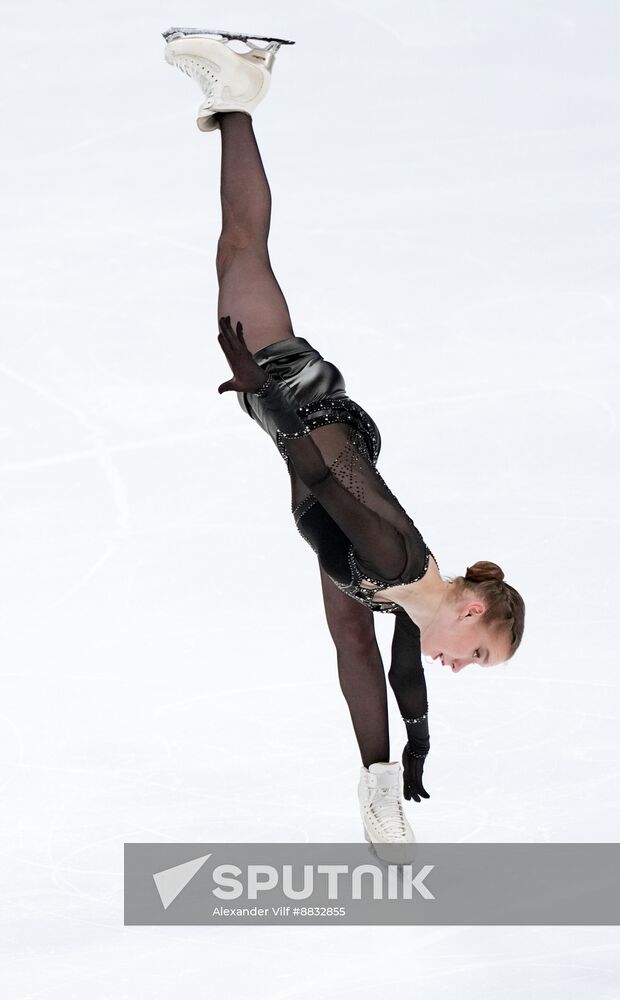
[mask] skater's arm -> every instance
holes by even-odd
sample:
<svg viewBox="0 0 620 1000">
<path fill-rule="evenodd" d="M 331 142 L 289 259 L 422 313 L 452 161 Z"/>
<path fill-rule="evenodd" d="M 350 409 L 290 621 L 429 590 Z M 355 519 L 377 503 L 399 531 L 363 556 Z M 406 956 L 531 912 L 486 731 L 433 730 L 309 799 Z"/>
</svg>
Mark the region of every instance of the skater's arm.
<svg viewBox="0 0 620 1000">
<path fill-rule="evenodd" d="M 426 684 L 421 659 L 420 636 L 419 629 L 402 608 L 395 615 L 395 627 L 392 648 L 392 660 L 388 676 L 406 726 L 408 739 L 402 753 L 403 777 L 403 792 L 405 799 L 418 802 L 430 797 L 423 784 L 424 765 L 430 749 Z"/>
<path fill-rule="evenodd" d="M 288 457 L 296 473 L 351 541 L 360 559 L 381 576 L 394 579 L 404 572 L 408 556 L 403 535 L 391 524 L 349 492 L 330 471 L 304 423 L 297 413 L 297 402 L 289 387 L 274 379 L 259 391 L 263 402 L 273 416 Z"/>
<path fill-rule="evenodd" d="M 395 695 L 401 715 L 406 725 L 408 742 L 421 751 L 429 749 L 428 710 L 427 690 L 425 676 L 421 658 L 420 632 L 418 627 L 402 608 L 394 614 L 395 624 L 391 653 L 391 663 L 388 678 Z"/>
<path fill-rule="evenodd" d="M 265 373 L 255 360 L 245 344 L 242 324 L 238 322 L 234 331 L 229 317 L 221 317 L 219 341 L 235 377 L 219 386 L 219 393 L 231 390 L 253 393 L 260 398 L 266 410 L 272 414 L 280 438 L 284 443 L 287 455 L 297 474 L 353 544 L 359 558 L 378 574 L 392 580 L 404 573 L 408 555 L 404 537 L 395 527 L 360 501 L 342 485 L 331 473 L 298 412 L 298 402 L 286 384 Z"/>
</svg>

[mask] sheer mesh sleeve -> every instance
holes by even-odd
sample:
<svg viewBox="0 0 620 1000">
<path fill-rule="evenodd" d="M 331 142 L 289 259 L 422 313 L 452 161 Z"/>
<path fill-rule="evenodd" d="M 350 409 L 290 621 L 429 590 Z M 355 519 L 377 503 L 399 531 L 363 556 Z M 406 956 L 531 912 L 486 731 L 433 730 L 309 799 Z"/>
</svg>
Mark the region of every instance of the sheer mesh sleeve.
<svg viewBox="0 0 620 1000">
<path fill-rule="evenodd" d="M 399 609 L 394 615 L 395 625 L 391 651 L 392 655 L 388 678 L 398 704 L 401 716 L 406 725 L 408 741 L 412 746 L 428 751 L 430 743 L 428 725 L 428 706 L 426 682 L 421 657 L 420 630 L 403 609 Z"/>
<path fill-rule="evenodd" d="M 403 532 L 410 533 L 412 523 L 385 485 L 370 462 L 365 463 L 360 455 L 349 454 L 349 470 L 341 459 L 350 442 L 350 426 L 334 424 L 309 431 L 298 412 L 299 408 L 294 395 L 284 383 L 272 379 L 260 392 L 264 403 L 274 415 L 278 428 L 278 437 L 285 443 L 286 451 L 296 475 L 352 543 L 360 559 L 375 572 L 387 579 L 400 578 L 406 571 L 411 555 Z"/>
</svg>

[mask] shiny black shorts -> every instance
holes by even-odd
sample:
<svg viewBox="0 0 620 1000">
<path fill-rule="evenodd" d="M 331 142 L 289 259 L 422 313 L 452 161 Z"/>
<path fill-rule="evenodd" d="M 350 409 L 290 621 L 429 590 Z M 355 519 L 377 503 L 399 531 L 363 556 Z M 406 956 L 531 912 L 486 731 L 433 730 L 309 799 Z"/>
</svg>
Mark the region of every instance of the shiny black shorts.
<svg viewBox="0 0 620 1000">
<path fill-rule="evenodd" d="M 273 343 L 256 352 L 252 357 L 270 374 L 286 383 L 304 409 L 304 418 L 308 426 L 312 428 L 326 423 L 347 422 L 354 424 L 364 437 L 370 460 L 375 464 L 379 453 L 381 441 L 377 425 L 367 412 L 348 396 L 343 375 L 335 365 L 328 361 L 304 338 L 294 336 Z M 269 434 L 285 458 L 285 453 L 278 443 L 273 414 L 266 410 L 261 399 L 254 394 L 238 392 L 237 397 L 241 408 Z"/>
</svg>

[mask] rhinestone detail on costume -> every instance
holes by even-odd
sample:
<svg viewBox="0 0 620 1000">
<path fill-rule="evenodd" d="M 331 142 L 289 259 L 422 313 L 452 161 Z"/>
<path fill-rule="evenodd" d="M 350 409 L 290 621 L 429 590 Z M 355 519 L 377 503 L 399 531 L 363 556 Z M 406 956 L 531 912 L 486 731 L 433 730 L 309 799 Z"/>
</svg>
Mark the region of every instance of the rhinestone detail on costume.
<svg viewBox="0 0 620 1000">
<path fill-rule="evenodd" d="M 306 425 L 304 431 L 287 433 L 277 429 L 277 446 L 287 465 L 289 460 L 284 441 L 305 436 L 310 432 L 320 427 L 336 423 L 353 423 L 358 430 L 362 432 L 369 446 L 369 459 L 374 465 L 378 457 L 380 448 L 380 441 L 377 436 L 375 427 L 366 411 L 349 397 L 339 398 L 323 399 L 298 407 L 296 412 Z M 322 416 L 319 411 L 324 411 Z"/>
<path fill-rule="evenodd" d="M 296 525 L 297 525 L 299 521 L 317 501 L 317 499 L 314 495 L 310 493 L 294 508 L 292 510 Z"/>
<path fill-rule="evenodd" d="M 352 596 L 366 604 L 373 610 L 393 612 L 401 607 L 397 603 L 391 602 L 385 604 L 371 600 L 373 595 L 380 591 L 387 590 L 394 587 L 416 582 L 424 577 L 428 569 L 429 561 L 432 554 L 427 546 L 424 567 L 418 576 L 405 581 L 400 581 L 393 583 L 386 583 L 362 572 L 354 555 L 354 545 L 349 545 L 348 560 L 352 576 L 351 587 L 357 588 L 355 593 L 347 591 Z M 362 586 L 361 579 L 368 580 L 377 585 L 371 588 Z M 365 601 L 362 595 L 367 596 Z"/>
<path fill-rule="evenodd" d="M 417 718 L 408 718 L 402 717 L 404 722 L 410 724 L 414 724 L 427 719 L 428 715 L 428 706 L 427 710 L 424 714 Z"/>
<path fill-rule="evenodd" d="M 264 397 L 268 391 L 271 386 L 275 380 L 273 376 L 269 372 L 264 382 L 254 394 L 258 398 Z"/>
<path fill-rule="evenodd" d="M 351 439 L 349 439 L 338 457 L 331 466 L 330 470 L 339 480 L 344 487 L 362 503 L 366 501 L 363 482 L 358 482 L 355 473 L 355 469 L 364 467 L 357 450 Z"/>
<path fill-rule="evenodd" d="M 356 448 L 365 455 L 374 467 L 374 472 L 390 495 L 397 501 L 378 471 L 376 465 L 380 449 L 380 442 L 374 425 L 366 411 L 348 396 L 343 398 L 322 399 L 297 407 L 297 412 L 305 425 L 304 431 L 287 433 L 278 429 L 276 435 L 278 448 L 288 467 L 289 459 L 285 445 L 286 440 L 303 437 L 319 427 L 335 423 L 352 423 L 352 436 L 334 465 L 339 474 L 335 477 L 341 481 L 346 458 L 349 462 L 346 473 L 353 484 L 353 467 L 357 457 L 351 453 Z M 343 592 L 374 612 L 393 613 L 402 608 L 396 602 L 375 601 L 371 598 L 377 592 L 404 585 L 402 581 L 387 584 L 362 572 L 355 558 L 353 544 L 348 549 L 348 562 L 351 573 L 351 583 L 343 584 L 332 578 L 333 583 Z M 304 515 L 318 500 L 313 494 L 308 494 L 293 511 L 297 528 L 304 540 L 308 541 L 301 530 L 299 523 Z M 416 577 L 405 582 L 414 583 L 426 574 L 432 553 L 426 546 L 426 557 L 422 572 Z M 361 579 L 369 580 L 377 586 L 371 588 L 361 586 Z M 262 390 L 266 391 L 267 381 L 255 395 L 260 395 Z M 364 502 L 359 490 L 354 491 L 357 498 Z"/>
</svg>

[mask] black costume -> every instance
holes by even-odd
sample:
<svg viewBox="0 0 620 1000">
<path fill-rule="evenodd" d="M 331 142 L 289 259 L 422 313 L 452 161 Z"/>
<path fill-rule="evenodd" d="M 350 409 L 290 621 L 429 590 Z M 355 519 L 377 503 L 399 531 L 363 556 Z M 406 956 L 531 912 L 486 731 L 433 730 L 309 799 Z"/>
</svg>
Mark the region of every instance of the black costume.
<svg viewBox="0 0 620 1000">
<path fill-rule="evenodd" d="M 398 604 L 373 601 L 375 591 L 421 579 L 426 574 L 431 554 L 419 532 L 376 469 L 381 443 L 379 429 L 371 416 L 347 395 L 343 375 L 302 337 L 290 337 L 266 347 L 252 355 L 271 377 L 257 393 L 236 393 L 241 407 L 271 435 L 288 467 L 293 489 L 292 511 L 298 531 L 316 553 L 322 567 L 339 589 L 374 612 L 394 613 L 395 621 L 390 679 L 408 733 L 410 753 L 422 757 L 428 752 L 427 692 L 421 656 L 419 628 Z M 372 580 L 372 588 L 361 587 L 361 579 Z"/>
</svg>

